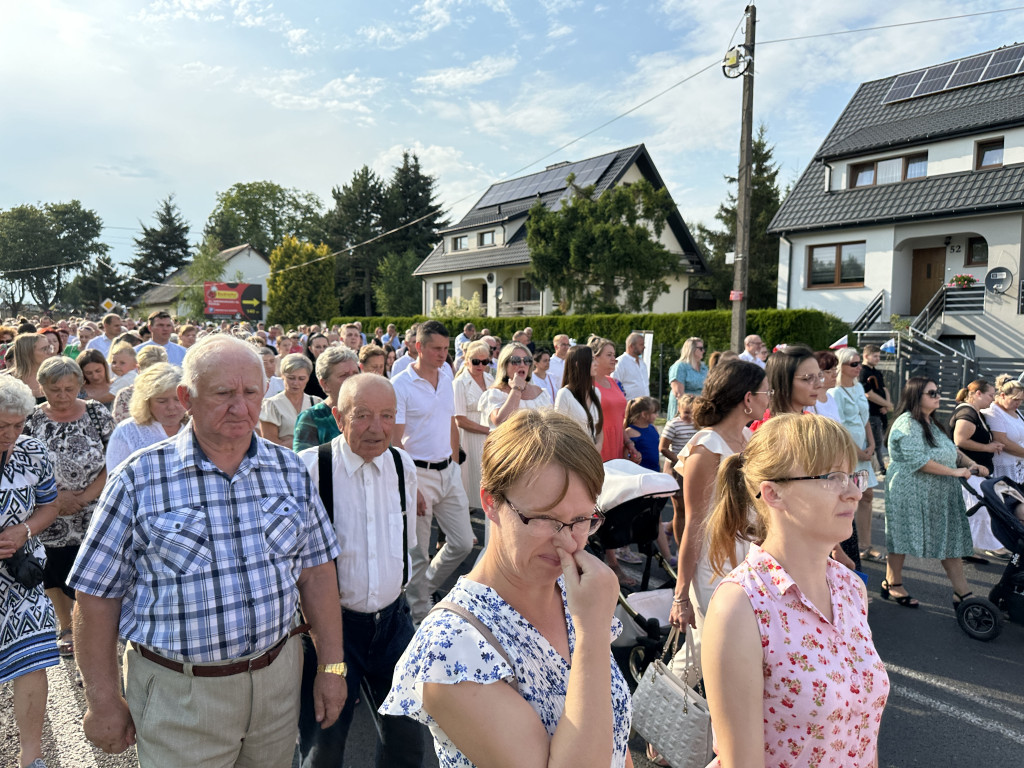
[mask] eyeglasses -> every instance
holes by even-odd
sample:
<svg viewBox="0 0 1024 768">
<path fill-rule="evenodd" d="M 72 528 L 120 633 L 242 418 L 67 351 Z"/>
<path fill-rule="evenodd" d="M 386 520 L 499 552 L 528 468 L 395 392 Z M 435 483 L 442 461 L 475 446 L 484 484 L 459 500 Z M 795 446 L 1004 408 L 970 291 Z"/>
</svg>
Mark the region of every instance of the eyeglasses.
<svg viewBox="0 0 1024 768">
<path fill-rule="evenodd" d="M 578 519 L 570 523 L 564 523 L 553 518 L 545 516 L 526 517 L 506 498 L 505 503 L 522 521 L 530 535 L 539 538 L 551 537 L 559 533 L 563 528 L 567 528 L 571 534 L 575 533 L 575 526 L 582 525 L 587 535 L 592 534 L 598 530 L 603 523 L 605 518 L 599 507 L 595 506 L 592 516 Z M 530 523 L 537 523 L 531 527 Z"/>
<path fill-rule="evenodd" d="M 852 481 L 858 490 L 862 491 L 867 488 L 868 473 L 865 469 L 852 473 L 838 471 L 816 476 L 807 476 L 772 479 L 768 482 L 785 482 L 809 480 L 822 480 L 826 490 L 835 493 L 840 493 L 846 490 Z M 760 491 L 755 497 L 761 498 Z"/>
<path fill-rule="evenodd" d="M 500 348 L 496 346 L 490 346 L 489 349 L 490 349 L 492 353 L 498 352 Z"/>
<path fill-rule="evenodd" d="M 774 389 L 770 389 L 762 391 L 754 391 L 750 394 L 760 395 L 762 394 L 768 396 L 769 398 L 773 396 L 775 391 Z"/>
<path fill-rule="evenodd" d="M 924 396 L 935 398 L 939 398 L 940 394 L 938 390 L 934 389 L 922 392 Z"/>
<path fill-rule="evenodd" d="M 816 380 L 819 382 L 824 382 L 826 377 L 824 373 L 819 373 L 817 374 L 809 374 L 802 376 L 795 377 L 795 380 L 805 381 L 803 382 L 807 383 L 811 383 Z"/>
<path fill-rule="evenodd" d="M 477 366 L 486 366 L 490 365 L 490 360 L 486 359 L 481 360 L 475 359 L 471 360 L 472 365 Z"/>
<path fill-rule="evenodd" d="M 861 366 L 861 361 L 853 361 L 855 362 L 850 362 L 843 364 L 854 368 Z"/>
<path fill-rule="evenodd" d="M 695 347 L 696 351 L 704 351 L 705 348 L 702 346 L 697 346 L 699 347 Z"/>
<path fill-rule="evenodd" d="M 528 357 L 512 356 L 508 359 L 508 363 L 512 365 L 521 365 L 519 364 L 531 365 L 533 362 L 533 357 Z"/>
</svg>

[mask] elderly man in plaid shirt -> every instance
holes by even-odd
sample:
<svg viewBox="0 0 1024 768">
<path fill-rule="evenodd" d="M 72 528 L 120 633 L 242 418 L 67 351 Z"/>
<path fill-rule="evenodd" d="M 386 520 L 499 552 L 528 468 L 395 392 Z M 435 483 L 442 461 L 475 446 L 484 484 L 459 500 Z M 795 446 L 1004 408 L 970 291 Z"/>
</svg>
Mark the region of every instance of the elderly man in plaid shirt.
<svg viewBox="0 0 1024 768">
<path fill-rule="evenodd" d="M 167 767 L 289 766 L 296 739 L 302 648 L 292 624 L 300 600 L 321 665 L 314 686 L 315 713 L 323 728 L 334 722 L 347 698 L 338 587 L 334 559 L 339 551 L 336 536 L 301 460 L 295 454 L 253 435 L 267 381 L 256 349 L 224 334 L 206 338 L 189 350 L 178 395 L 193 419 L 175 436 L 132 456 L 108 481 L 70 580 L 80 599 L 74 634 L 88 707 L 83 724 L 87 738 L 106 752 L 120 752 L 137 742 L 139 766 Z M 128 641 L 124 659 L 125 697 L 121 695 L 115 646 L 119 635 Z"/>
</svg>

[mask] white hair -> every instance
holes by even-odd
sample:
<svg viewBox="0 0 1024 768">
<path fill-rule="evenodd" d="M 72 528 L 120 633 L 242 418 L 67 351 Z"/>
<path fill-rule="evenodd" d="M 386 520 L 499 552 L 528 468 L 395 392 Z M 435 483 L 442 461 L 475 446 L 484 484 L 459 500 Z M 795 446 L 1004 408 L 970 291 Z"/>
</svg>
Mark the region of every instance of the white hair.
<svg viewBox="0 0 1024 768">
<path fill-rule="evenodd" d="M 19 417 L 27 417 L 35 408 L 35 399 L 29 387 L 25 384 L 12 376 L 0 376 L 0 413 L 15 415 Z"/>
<path fill-rule="evenodd" d="M 321 381 L 325 380 L 329 377 L 332 367 L 336 364 L 349 361 L 354 362 L 358 365 L 359 361 L 359 357 L 356 352 L 347 347 L 329 347 L 317 358 L 316 365 L 316 373 L 317 379 Z"/>
<path fill-rule="evenodd" d="M 182 384 L 186 386 L 190 394 L 194 397 L 198 394 L 198 381 L 210 368 L 219 364 L 224 354 L 228 352 L 236 352 L 252 362 L 260 372 L 263 388 L 267 385 L 266 375 L 261 356 L 253 345 L 226 334 L 218 334 L 205 337 L 188 349 L 183 362 Z"/>
</svg>

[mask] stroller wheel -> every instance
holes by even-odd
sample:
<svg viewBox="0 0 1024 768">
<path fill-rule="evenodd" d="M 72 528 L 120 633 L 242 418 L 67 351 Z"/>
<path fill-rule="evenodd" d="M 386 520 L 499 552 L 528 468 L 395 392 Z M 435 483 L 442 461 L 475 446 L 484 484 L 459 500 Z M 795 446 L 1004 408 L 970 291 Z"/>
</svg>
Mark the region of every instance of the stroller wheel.
<svg viewBox="0 0 1024 768">
<path fill-rule="evenodd" d="M 969 636 L 980 641 L 989 641 L 994 639 L 1000 634 L 1002 627 L 1002 617 L 995 605 L 985 598 L 979 597 L 971 597 L 962 601 L 957 608 L 957 619 L 961 629 Z"/>
<path fill-rule="evenodd" d="M 631 649 L 628 659 L 629 678 L 628 682 L 630 690 L 634 690 L 639 682 L 644 672 L 649 665 L 648 654 L 646 649 L 642 645 L 637 645 Z"/>
</svg>

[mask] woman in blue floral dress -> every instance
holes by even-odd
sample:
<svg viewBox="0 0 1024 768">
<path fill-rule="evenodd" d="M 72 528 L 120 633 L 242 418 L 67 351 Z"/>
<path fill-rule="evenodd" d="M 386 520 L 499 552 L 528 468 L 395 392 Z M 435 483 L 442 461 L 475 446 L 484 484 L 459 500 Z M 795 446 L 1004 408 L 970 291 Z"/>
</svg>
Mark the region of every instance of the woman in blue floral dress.
<svg viewBox="0 0 1024 768">
<path fill-rule="evenodd" d="M 614 614 L 618 585 L 614 572 L 583 549 L 588 536 L 604 521 L 595 504 L 603 479 L 603 464 L 588 435 L 572 420 L 553 410 L 520 410 L 489 434 L 484 447 L 482 465 L 482 505 L 491 523 L 492 539 L 482 560 L 425 619 L 397 666 L 392 690 L 380 710 L 387 715 L 407 715 L 429 725 L 441 768 L 494 764 L 513 755 L 516 766 L 632 766 L 627 747 L 631 717 L 629 692 L 610 651 L 610 640 L 622 630 Z"/>
<path fill-rule="evenodd" d="M 54 472 L 45 446 L 22 433 L 26 419 L 35 407 L 35 399 L 29 387 L 9 375 L 0 378 L 0 684 L 13 680 L 14 714 L 19 733 L 22 765 L 38 766 L 42 759 L 41 742 L 47 695 L 46 668 L 59 663 L 56 643 L 54 610 L 41 584 L 28 588 L 15 579 L 9 567 L 9 557 L 24 546 L 41 561 L 44 557 L 43 547 L 35 537 L 52 524 L 57 514 Z"/>
</svg>

